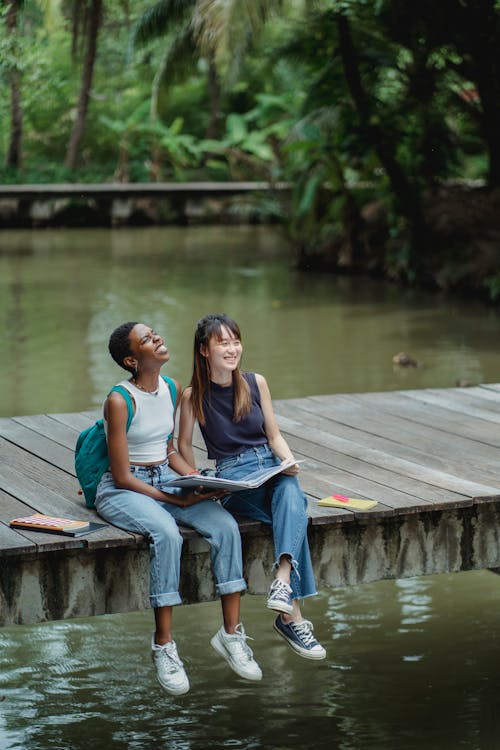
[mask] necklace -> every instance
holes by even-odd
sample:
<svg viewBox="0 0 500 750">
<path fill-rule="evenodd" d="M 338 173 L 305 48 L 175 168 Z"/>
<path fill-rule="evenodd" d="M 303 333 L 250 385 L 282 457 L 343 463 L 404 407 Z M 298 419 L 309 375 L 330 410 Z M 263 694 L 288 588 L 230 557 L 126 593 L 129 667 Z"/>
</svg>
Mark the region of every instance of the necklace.
<svg viewBox="0 0 500 750">
<path fill-rule="evenodd" d="M 130 379 L 134 385 L 139 389 L 144 392 L 150 395 L 154 395 L 154 396 L 158 395 L 159 390 L 159 386 L 157 386 L 155 390 L 152 391 L 148 390 L 138 383 L 135 378 Z"/>
</svg>

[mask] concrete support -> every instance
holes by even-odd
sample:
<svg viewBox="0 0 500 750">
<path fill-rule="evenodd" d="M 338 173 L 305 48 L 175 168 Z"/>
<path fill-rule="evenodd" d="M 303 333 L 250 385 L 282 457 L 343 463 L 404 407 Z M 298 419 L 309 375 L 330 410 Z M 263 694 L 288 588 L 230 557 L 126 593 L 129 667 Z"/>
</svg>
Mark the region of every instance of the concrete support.
<svg viewBox="0 0 500 750">
<path fill-rule="evenodd" d="M 360 584 L 381 579 L 426 575 L 475 569 L 500 567 L 500 507 L 492 502 L 460 509 L 436 511 L 378 519 L 372 523 L 317 524 L 310 527 L 311 551 L 319 588 Z M 144 543 L 138 546 L 62 551 L 23 557 L 4 557 L 0 569 L 0 625 L 19 624 L 139 610 L 148 607 L 149 569 L 149 549 Z M 181 592 L 186 603 L 214 600 L 215 596 L 208 545 L 200 537 L 184 541 Z M 272 577 L 273 547 L 270 532 L 264 531 L 245 534 L 243 540 L 245 572 L 251 594 L 264 594 Z"/>
</svg>

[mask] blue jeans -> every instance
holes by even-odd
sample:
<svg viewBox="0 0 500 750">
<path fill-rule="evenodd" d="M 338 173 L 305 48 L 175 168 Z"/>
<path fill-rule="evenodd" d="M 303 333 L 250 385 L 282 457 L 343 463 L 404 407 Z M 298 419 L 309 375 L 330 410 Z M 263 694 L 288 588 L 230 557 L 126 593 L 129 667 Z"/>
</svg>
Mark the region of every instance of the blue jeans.
<svg viewBox="0 0 500 750">
<path fill-rule="evenodd" d="M 193 528 L 201 534 L 210 545 L 211 560 L 217 595 L 231 594 L 247 589 L 242 570 L 241 539 L 237 522 L 218 502 L 206 500 L 184 508 L 171 503 L 158 501 L 135 491 L 116 488 L 111 472 L 106 472 L 102 478 L 97 490 L 96 507 L 98 514 L 108 522 L 124 530 L 144 535 L 150 542 L 150 603 L 153 608 L 180 604 L 182 600 L 179 593 L 180 561 L 183 541 L 177 523 Z M 161 490 L 164 481 L 178 475 L 165 463 L 155 467 L 130 466 L 132 473 L 139 479 Z M 183 492 L 179 488 L 168 487 L 164 489 L 173 494 Z"/>
<path fill-rule="evenodd" d="M 222 499 L 223 506 L 235 514 L 246 516 L 272 526 L 276 566 L 282 555 L 289 555 L 292 560 L 291 587 L 293 599 L 303 598 L 314 595 L 316 591 L 307 535 L 308 518 L 307 513 L 307 499 L 300 487 L 297 477 L 279 474 L 259 488 L 236 492 Z M 216 465 L 217 475 L 229 479 L 238 480 L 255 471 L 280 463 L 267 444 L 254 448 L 249 448 L 241 454 L 218 460 Z"/>
</svg>

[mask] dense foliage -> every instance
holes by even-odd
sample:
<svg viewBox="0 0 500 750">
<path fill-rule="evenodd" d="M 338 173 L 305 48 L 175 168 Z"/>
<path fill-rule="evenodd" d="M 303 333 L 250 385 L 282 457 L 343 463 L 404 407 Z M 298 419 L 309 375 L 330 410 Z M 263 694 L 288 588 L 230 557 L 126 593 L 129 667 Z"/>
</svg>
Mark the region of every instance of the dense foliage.
<svg viewBox="0 0 500 750">
<path fill-rule="evenodd" d="M 372 271 L 447 287 L 487 289 L 493 299 L 500 294 L 498 263 L 500 163 L 500 3 L 496 0 L 275 0 L 85 0 L 1 0 L 0 71 L 5 95 L 0 103 L 2 170 L 3 182 L 112 181 L 269 179 L 290 181 L 294 188 L 291 206 L 270 202 L 262 210 L 282 217 L 303 266 Z"/>
</svg>

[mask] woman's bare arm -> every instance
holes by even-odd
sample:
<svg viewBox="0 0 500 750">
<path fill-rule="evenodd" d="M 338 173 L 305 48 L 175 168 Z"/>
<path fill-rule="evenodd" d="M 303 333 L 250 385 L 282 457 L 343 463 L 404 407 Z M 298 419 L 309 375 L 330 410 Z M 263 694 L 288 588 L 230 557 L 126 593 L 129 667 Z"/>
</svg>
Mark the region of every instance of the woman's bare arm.
<svg viewBox="0 0 500 750">
<path fill-rule="evenodd" d="M 264 428 L 270 448 L 276 456 L 282 460 L 295 460 L 292 452 L 286 441 L 282 435 L 276 420 L 269 388 L 266 380 L 262 375 L 256 374 L 256 379 L 259 390 L 261 402 L 261 406 L 264 417 Z M 294 475 L 298 473 L 299 469 L 298 465 L 294 464 L 283 473 Z"/>
</svg>

